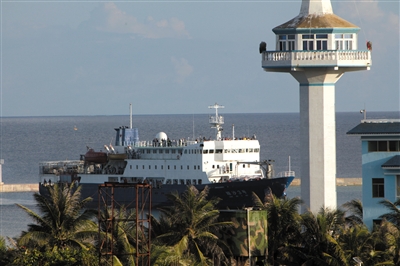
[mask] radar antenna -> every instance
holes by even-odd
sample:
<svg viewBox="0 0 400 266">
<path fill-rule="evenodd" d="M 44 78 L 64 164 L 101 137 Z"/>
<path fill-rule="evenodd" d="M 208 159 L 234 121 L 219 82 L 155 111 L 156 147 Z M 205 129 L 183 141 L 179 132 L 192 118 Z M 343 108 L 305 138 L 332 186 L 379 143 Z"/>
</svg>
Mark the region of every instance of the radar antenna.
<svg viewBox="0 0 400 266">
<path fill-rule="evenodd" d="M 216 128 L 216 140 L 221 140 L 222 138 L 222 132 L 223 130 L 222 125 L 224 124 L 224 120 L 223 116 L 219 116 L 218 113 L 218 109 L 220 108 L 224 108 L 224 106 L 220 105 L 219 106 L 216 102 L 214 105 L 211 105 L 207 108 L 211 109 L 215 109 L 215 116 L 210 116 L 209 118 L 209 122 L 211 126 L 211 128 Z"/>
</svg>

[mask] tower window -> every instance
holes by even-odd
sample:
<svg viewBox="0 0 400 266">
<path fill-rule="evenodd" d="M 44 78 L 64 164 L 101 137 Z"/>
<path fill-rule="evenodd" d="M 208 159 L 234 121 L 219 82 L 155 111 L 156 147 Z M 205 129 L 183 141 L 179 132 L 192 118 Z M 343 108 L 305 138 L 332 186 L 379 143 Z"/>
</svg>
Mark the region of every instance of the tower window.
<svg viewBox="0 0 400 266">
<path fill-rule="evenodd" d="M 328 35 L 326 34 L 315 34 L 317 35 L 312 34 L 308 34 L 306 35 L 302 35 L 303 43 L 302 41 L 303 46 L 303 50 L 307 51 L 308 50 L 327 50 L 328 48 Z"/>
<path fill-rule="evenodd" d="M 335 34 L 335 49 L 338 50 L 352 50 L 353 48 L 353 34 Z"/>
<path fill-rule="evenodd" d="M 295 35 L 280 35 L 278 36 L 279 42 L 279 50 L 282 51 L 288 51 L 295 50 Z"/>
</svg>

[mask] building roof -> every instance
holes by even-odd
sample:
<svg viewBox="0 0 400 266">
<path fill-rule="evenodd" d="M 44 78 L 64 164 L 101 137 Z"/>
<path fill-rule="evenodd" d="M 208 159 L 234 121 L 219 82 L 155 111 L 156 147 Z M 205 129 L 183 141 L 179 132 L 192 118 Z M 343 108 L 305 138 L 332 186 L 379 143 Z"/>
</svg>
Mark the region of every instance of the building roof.
<svg viewBox="0 0 400 266">
<path fill-rule="evenodd" d="M 312 29 L 323 28 L 360 28 L 355 25 L 347 21 L 332 13 L 330 14 L 311 14 L 303 15 L 301 14 L 294 18 L 274 28 L 273 30 L 297 28 L 308 28 Z"/>
<path fill-rule="evenodd" d="M 389 120 L 387 119 L 385 120 L 364 120 L 358 125 L 349 131 L 348 130 L 347 134 L 352 135 L 400 135 L 400 120 L 396 119 Z"/>
<path fill-rule="evenodd" d="M 400 155 L 396 155 L 394 156 L 386 162 L 384 164 L 383 163 L 381 167 L 386 168 L 399 168 L 400 166 Z"/>
</svg>

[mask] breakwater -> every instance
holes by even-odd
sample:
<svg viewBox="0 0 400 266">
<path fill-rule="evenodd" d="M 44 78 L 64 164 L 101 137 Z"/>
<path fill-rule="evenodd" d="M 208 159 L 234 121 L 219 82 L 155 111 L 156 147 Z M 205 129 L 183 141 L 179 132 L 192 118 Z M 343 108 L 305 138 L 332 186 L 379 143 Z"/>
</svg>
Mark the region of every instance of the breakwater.
<svg viewBox="0 0 400 266">
<path fill-rule="evenodd" d="M 339 186 L 361 186 L 362 184 L 362 178 L 336 178 L 336 185 Z M 296 178 L 292 181 L 291 186 L 299 186 L 301 185 L 301 181 L 300 178 Z"/>
<path fill-rule="evenodd" d="M 0 192 L 37 192 L 39 191 L 39 187 L 38 183 L 34 183 L 32 184 L 0 184 Z"/>
</svg>

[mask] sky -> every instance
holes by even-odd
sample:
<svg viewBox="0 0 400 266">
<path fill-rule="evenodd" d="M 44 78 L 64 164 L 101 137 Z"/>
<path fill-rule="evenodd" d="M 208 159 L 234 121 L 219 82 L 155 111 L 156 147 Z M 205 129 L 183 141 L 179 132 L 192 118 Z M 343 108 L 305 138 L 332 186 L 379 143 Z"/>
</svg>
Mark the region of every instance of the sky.
<svg viewBox="0 0 400 266">
<path fill-rule="evenodd" d="M 225 106 L 224 113 L 270 113 L 299 112 L 299 85 L 289 73 L 263 72 L 258 47 L 260 42 L 275 43 L 273 28 L 297 16 L 300 10 L 301 0 L 219 1 L 57 1 L 1 0 L 1 86 L 0 115 L 4 117 L 23 116 L 128 115 L 130 102 L 134 114 L 186 114 L 209 113 L 208 106 L 217 103 Z M 372 41 L 372 70 L 347 73 L 336 83 L 336 112 L 357 112 L 365 108 L 369 111 L 400 111 L 399 61 L 399 0 L 376 1 L 344 0 L 331 2 L 334 13 L 361 28 L 358 37 L 358 50 L 365 50 L 366 41 Z M 268 45 L 268 50 L 275 50 L 274 45 Z"/>
</svg>

